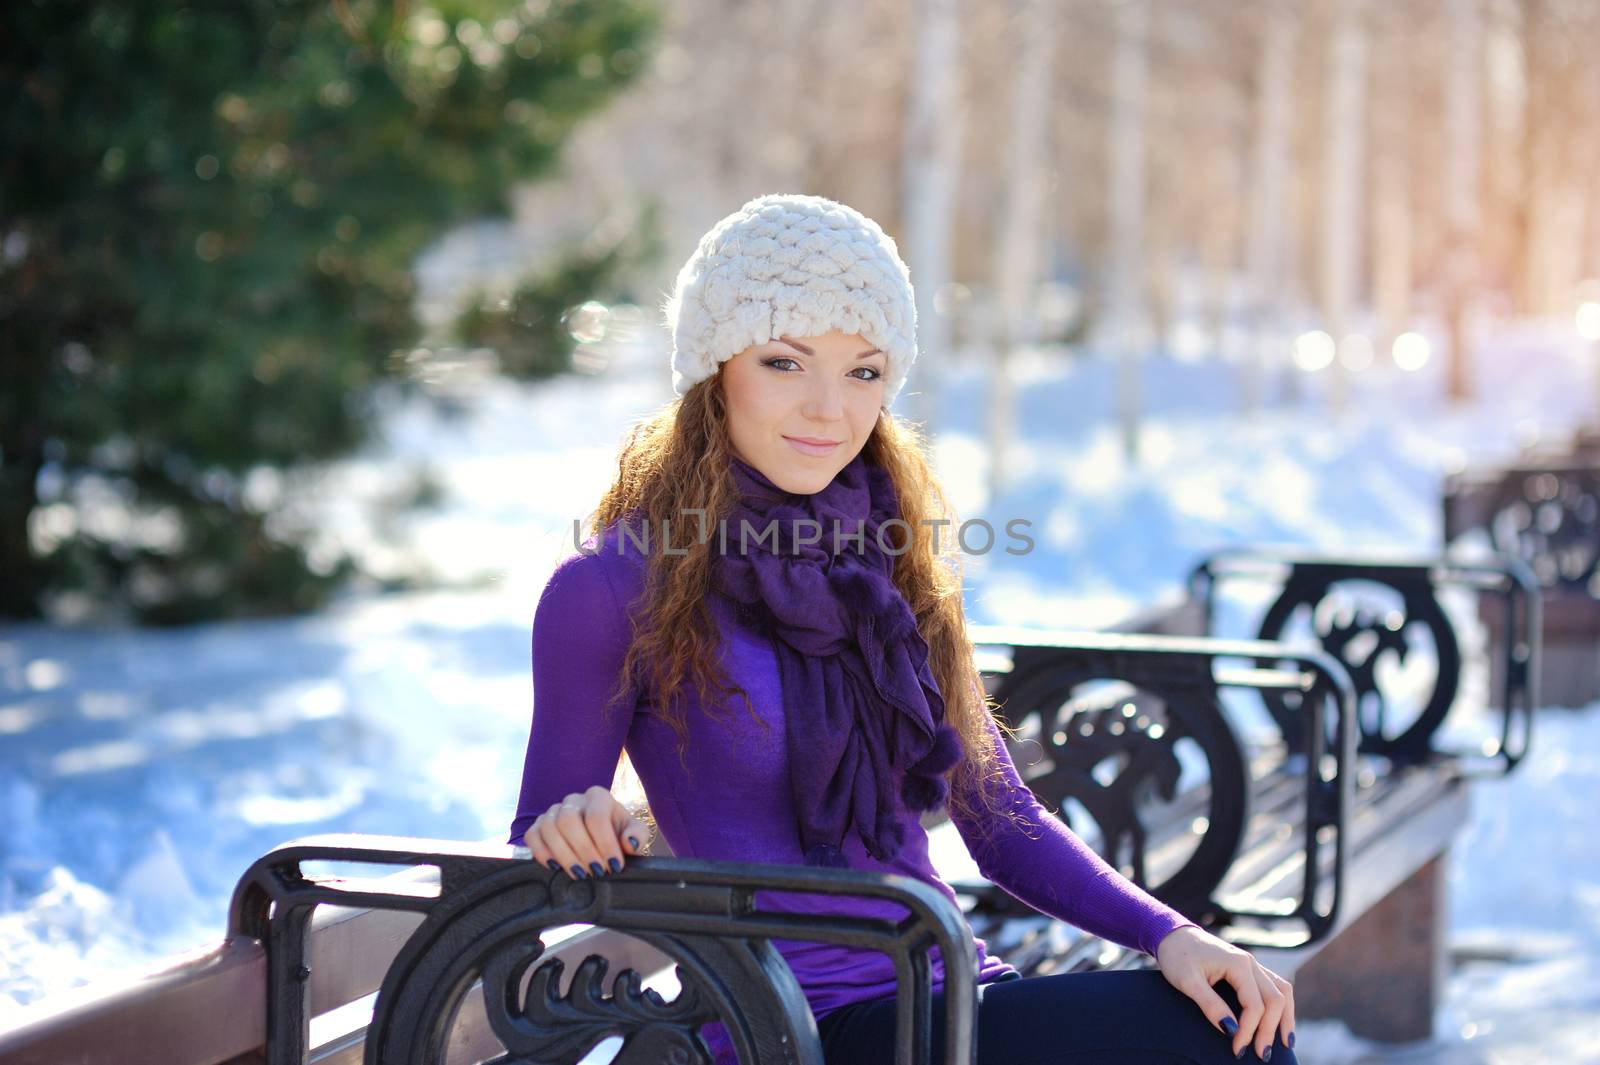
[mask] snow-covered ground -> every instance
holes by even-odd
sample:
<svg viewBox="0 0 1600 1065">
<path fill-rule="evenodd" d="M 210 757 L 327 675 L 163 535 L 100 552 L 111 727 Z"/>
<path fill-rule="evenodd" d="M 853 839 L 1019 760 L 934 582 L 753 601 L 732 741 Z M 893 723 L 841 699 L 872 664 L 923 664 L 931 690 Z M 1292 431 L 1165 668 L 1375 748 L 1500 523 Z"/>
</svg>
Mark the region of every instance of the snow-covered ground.
<svg viewBox="0 0 1600 1065">
<path fill-rule="evenodd" d="M 10 626 L 0 638 L 0 1027 L 24 1018 L 41 999 L 87 982 L 120 977 L 219 936 L 232 884 L 251 859 L 280 841 L 320 831 L 355 831 L 472 839 L 502 835 L 514 803 L 529 712 L 528 628 L 538 591 L 611 471 L 624 428 L 670 398 L 661 340 L 640 326 L 604 349 L 604 371 L 525 387 L 483 377 L 456 380 L 457 415 L 411 401 L 390 411 L 383 445 L 327 474 L 312 519 L 331 541 L 394 569 L 419 561 L 461 590 L 348 598 L 318 617 L 143 632 Z M 1029 352 L 1011 362 L 1018 398 L 1004 489 L 991 499 L 985 486 L 987 378 L 982 359 L 954 362 L 942 381 L 935 458 L 963 517 L 1032 521 L 1032 552 L 967 556 L 967 604 L 972 621 L 1085 627 L 1112 621 L 1178 587 L 1197 557 L 1224 544 L 1274 542 L 1336 550 L 1439 548 L 1439 488 L 1446 470 L 1513 453 L 1519 441 L 1557 437 L 1592 413 L 1600 362 L 1556 325 L 1502 332 L 1478 368 L 1484 402 L 1454 410 L 1440 403 L 1442 367 L 1359 374 L 1343 416 L 1329 413 L 1312 376 L 1303 401 L 1238 418 L 1231 365 L 1152 358 L 1142 366 L 1147 417 L 1139 462 L 1125 460 L 1114 422 L 1115 369 L 1103 360 Z M 1435 1042 L 1402 1050 L 1370 1048 L 1334 1024 L 1302 1024 L 1302 1060 L 1447 1062 L 1600 1061 L 1600 850 L 1579 807 L 1600 792 L 1600 708 L 1542 713 L 1529 762 L 1512 778 L 1478 785 L 1473 823 L 1450 857 L 1453 973 Z M 394 528 L 375 529 L 360 508 L 415 463 L 431 466 L 447 490 L 446 505 Z"/>
</svg>

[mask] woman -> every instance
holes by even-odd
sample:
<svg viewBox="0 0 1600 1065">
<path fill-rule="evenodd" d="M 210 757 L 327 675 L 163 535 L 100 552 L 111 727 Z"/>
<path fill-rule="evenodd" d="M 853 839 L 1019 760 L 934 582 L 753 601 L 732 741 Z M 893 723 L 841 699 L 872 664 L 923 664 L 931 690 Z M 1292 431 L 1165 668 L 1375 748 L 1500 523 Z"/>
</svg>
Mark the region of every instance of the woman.
<svg viewBox="0 0 1600 1065">
<path fill-rule="evenodd" d="M 557 566 L 539 601 L 532 629 L 536 702 L 513 841 L 573 878 L 614 874 L 645 847 L 649 830 L 608 791 L 622 750 L 636 767 L 660 829 L 676 855 L 735 861 L 843 866 L 913 875 L 956 897 L 931 866 L 919 813 L 944 804 L 984 875 L 1032 907 L 1155 957 L 1161 970 L 1022 977 L 973 938 L 980 984 L 979 1063 L 1231 1061 L 1247 1053 L 1292 1063 L 1294 1011 L 1290 984 L 1125 880 L 1040 805 L 1017 776 L 985 698 L 967 637 L 952 535 L 936 536 L 950 512 L 915 434 L 887 412 L 915 356 L 915 310 L 908 272 L 892 240 L 868 217 L 820 196 L 770 195 L 753 199 L 710 229 L 680 272 L 664 313 L 673 337 L 674 402 L 631 433 L 583 548 Z M 885 954 L 831 945 L 776 940 L 816 1014 L 828 1065 L 892 1060 L 895 976 Z M 765 893 L 764 908 L 878 915 L 890 903 Z M 706 1042 L 726 1060 L 729 1046 L 720 1024 L 704 1027 Z"/>
</svg>

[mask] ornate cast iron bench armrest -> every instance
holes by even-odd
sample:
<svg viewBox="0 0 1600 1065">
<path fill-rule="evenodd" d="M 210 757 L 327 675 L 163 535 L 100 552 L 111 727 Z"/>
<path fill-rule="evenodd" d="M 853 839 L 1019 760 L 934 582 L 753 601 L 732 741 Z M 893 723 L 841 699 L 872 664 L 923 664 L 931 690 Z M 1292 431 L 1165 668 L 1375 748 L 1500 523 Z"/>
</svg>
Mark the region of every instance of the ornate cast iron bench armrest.
<svg viewBox="0 0 1600 1065">
<path fill-rule="evenodd" d="M 366 1063 L 442 1063 L 454 1017 L 481 975 L 483 1007 L 496 1038 L 518 1060 L 574 1060 L 607 1036 L 625 1039 L 616 1062 L 693 1062 L 706 1060 L 698 1027 L 720 1020 L 745 1065 L 822 1065 L 820 1045 L 808 1003 L 772 938 L 848 944 L 881 951 L 893 958 L 898 986 L 896 1065 L 930 1062 L 933 1017 L 931 947 L 940 949 L 946 1002 L 962 1004 L 945 1012 L 946 1065 L 970 1065 L 976 1044 L 976 960 L 962 913 L 937 890 L 912 878 L 863 871 L 637 857 L 618 875 L 574 882 L 499 845 L 370 836 L 320 836 L 285 844 L 256 861 L 239 882 L 230 909 L 230 937 L 253 937 L 268 948 L 268 1065 L 304 1065 L 308 1049 L 310 989 L 306 935 L 314 908 L 324 905 L 418 912 L 425 917 L 387 969 L 366 1035 Z M 671 1002 L 641 985 L 639 972 L 624 969 L 606 987 L 607 958 L 591 954 L 578 964 L 565 995 L 559 993 L 562 961 L 544 958 L 544 933 L 573 924 L 589 924 L 644 941 L 676 964 L 681 991 Z M 897 920 L 759 910 L 755 892 L 766 890 L 869 897 L 903 906 L 905 915 Z M 437 895 L 392 889 L 393 879 L 357 881 L 310 874 L 309 863 L 348 863 L 391 868 L 433 867 L 439 871 Z"/>
<path fill-rule="evenodd" d="M 1207 629 L 1214 623 L 1219 587 L 1229 581 L 1265 582 L 1281 591 L 1262 617 L 1257 637 L 1268 641 L 1283 638 L 1297 613 L 1309 611 L 1313 638 L 1347 669 L 1355 686 L 1360 715 L 1360 753 L 1382 755 L 1401 767 L 1450 758 L 1466 776 L 1508 774 L 1524 756 L 1531 740 L 1533 711 L 1538 705 L 1538 659 L 1541 643 L 1540 589 L 1528 565 L 1507 555 L 1485 564 L 1444 559 L 1377 556 L 1339 558 L 1260 548 L 1242 548 L 1216 553 L 1196 566 L 1190 577 L 1190 595 L 1201 603 Z M 1500 737 L 1486 737 L 1476 749 L 1443 750 L 1435 744 L 1436 734 L 1458 701 L 1463 661 L 1455 629 L 1439 602 L 1439 592 L 1449 588 L 1462 588 L 1499 601 L 1506 632 L 1500 691 L 1495 694 L 1502 712 Z M 1413 721 L 1393 723 L 1393 693 L 1384 691 L 1378 682 L 1378 663 L 1387 655 L 1403 662 L 1418 643 L 1431 646 L 1438 666 L 1433 689 Z M 1335 585 L 1354 587 L 1357 583 L 1384 588 L 1401 602 L 1398 609 L 1380 613 L 1368 608 L 1340 609 Z M 1301 725 L 1288 700 L 1281 696 L 1266 696 L 1267 706 L 1289 739 Z"/>
<path fill-rule="evenodd" d="M 1002 713 L 1018 728 L 1031 728 L 1050 764 L 1048 772 L 1027 774 L 1026 782 L 1043 801 L 1059 809 L 1070 800 L 1080 805 L 1099 829 L 1101 855 L 1163 901 L 1242 944 L 1304 944 L 1323 936 L 1336 920 L 1345 867 L 1344 823 L 1349 809 L 1356 733 L 1354 693 L 1345 671 L 1327 654 L 1258 641 L 986 627 L 973 627 L 973 641 L 988 650 L 989 678 Z M 1222 709 L 1221 691 L 1294 692 L 1304 722 L 1288 751 L 1303 788 L 1299 815 L 1305 873 L 1293 897 L 1245 901 L 1222 898 L 1217 891 L 1246 846 L 1253 784 L 1245 751 Z M 1197 752 L 1208 774 L 1203 787 L 1179 794 L 1180 747 Z M 1163 858 L 1151 852 L 1171 852 L 1178 836 L 1199 836 L 1186 858 Z M 1117 699 L 1093 691 L 1083 696 L 1084 685 L 1118 684 Z M 1154 796 L 1167 802 L 1152 815 L 1139 809 Z M 1252 665 L 1270 656 L 1272 669 Z"/>
</svg>

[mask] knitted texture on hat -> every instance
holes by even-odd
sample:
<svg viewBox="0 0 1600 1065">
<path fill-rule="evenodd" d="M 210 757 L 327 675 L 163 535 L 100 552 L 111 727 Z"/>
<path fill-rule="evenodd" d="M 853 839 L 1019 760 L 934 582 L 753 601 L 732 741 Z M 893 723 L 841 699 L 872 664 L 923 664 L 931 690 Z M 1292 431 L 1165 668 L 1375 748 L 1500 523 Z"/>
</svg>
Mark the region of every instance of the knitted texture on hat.
<svg viewBox="0 0 1600 1065">
<path fill-rule="evenodd" d="M 711 227 L 678 273 L 674 291 L 663 307 L 664 322 L 673 339 L 672 368 L 674 393 L 680 395 L 718 371 L 719 364 L 751 346 L 782 336 L 809 337 L 836 331 L 860 336 L 887 355 L 883 404 L 886 408 L 898 393 L 916 356 L 916 311 L 910 276 L 893 239 L 875 222 L 847 205 L 817 195 L 769 194 L 752 199 Z"/>
</svg>

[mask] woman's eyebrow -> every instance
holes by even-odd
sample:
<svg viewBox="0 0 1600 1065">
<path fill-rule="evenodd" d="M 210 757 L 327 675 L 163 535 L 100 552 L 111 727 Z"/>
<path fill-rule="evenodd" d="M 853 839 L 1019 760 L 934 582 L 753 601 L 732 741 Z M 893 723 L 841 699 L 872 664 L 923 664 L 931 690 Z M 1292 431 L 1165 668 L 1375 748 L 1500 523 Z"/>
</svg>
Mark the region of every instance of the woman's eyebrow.
<svg viewBox="0 0 1600 1065">
<path fill-rule="evenodd" d="M 815 355 L 814 350 L 786 337 L 778 337 L 777 341 L 787 344 L 805 354 L 810 355 Z M 875 348 L 856 355 L 856 359 L 863 359 L 882 352 Z"/>
</svg>

